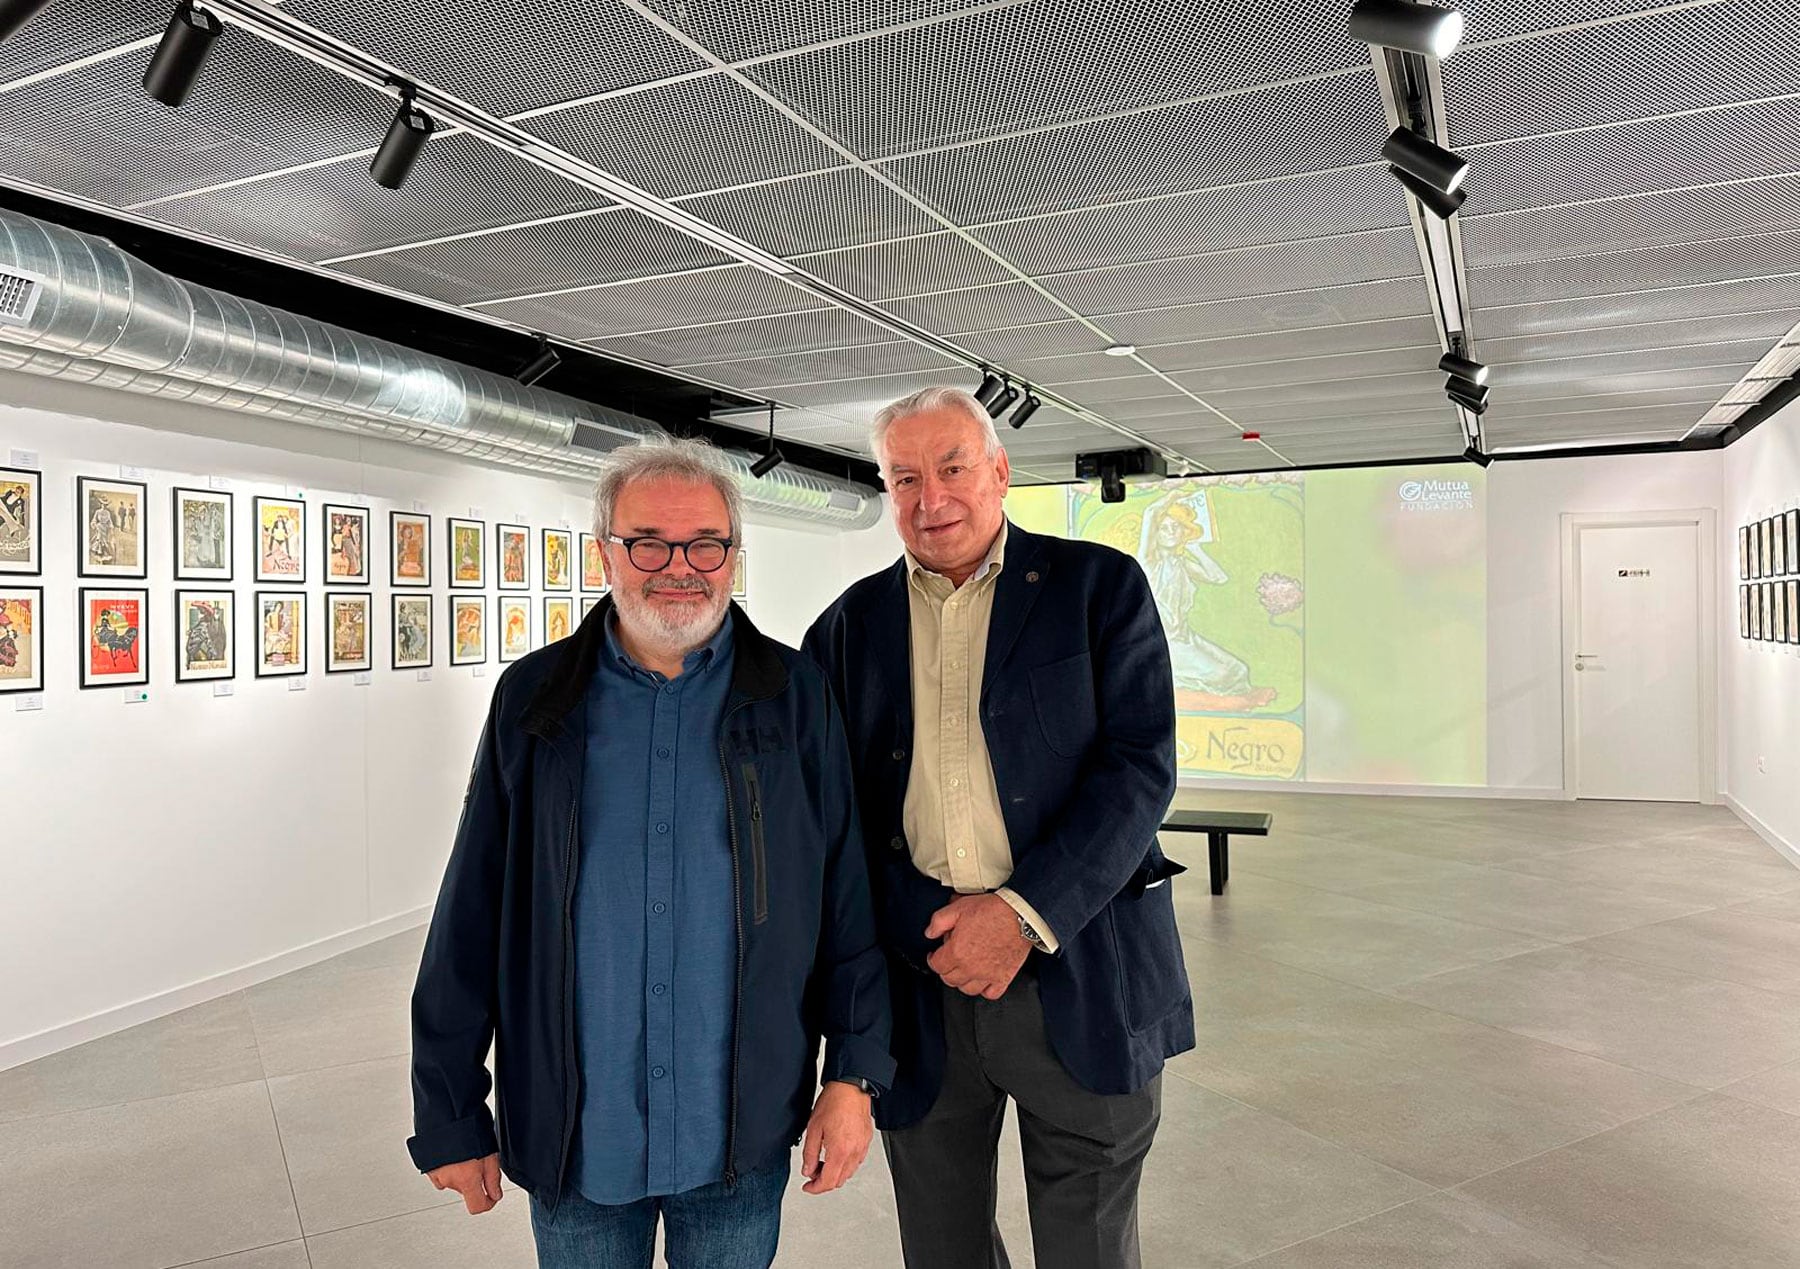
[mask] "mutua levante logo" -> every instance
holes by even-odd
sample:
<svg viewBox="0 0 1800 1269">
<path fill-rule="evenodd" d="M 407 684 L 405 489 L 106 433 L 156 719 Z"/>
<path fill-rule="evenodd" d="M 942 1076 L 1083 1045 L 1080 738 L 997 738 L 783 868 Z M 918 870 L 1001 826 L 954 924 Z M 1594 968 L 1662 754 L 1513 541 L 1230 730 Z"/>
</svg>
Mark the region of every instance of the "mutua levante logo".
<svg viewBox="0 0 1800 1269">
<path fill-rule="evenodd" d="M 1398 493 L 1402 509 L 1409 511 L 1436 512 L 1472 510 L 1474 506 L 1474 495 L 1470 482 L 1458 480 L 1406 480 L 1399 485 Z"/>
</svg>

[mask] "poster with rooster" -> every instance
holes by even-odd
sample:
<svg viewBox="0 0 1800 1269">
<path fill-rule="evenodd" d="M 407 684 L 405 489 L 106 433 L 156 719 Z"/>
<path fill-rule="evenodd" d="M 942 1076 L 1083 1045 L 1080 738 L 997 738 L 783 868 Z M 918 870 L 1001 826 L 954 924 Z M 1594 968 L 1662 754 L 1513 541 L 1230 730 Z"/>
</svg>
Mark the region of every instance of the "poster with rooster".
<svg viewBox="0 0 1800 1269">
<path fill-rule="evenodd" d="M 148 682 L 147 589 L 81 588 L 80 597 L 82 640 L 80 686 L 84 688 L 143 685 Z"/>
</svg>

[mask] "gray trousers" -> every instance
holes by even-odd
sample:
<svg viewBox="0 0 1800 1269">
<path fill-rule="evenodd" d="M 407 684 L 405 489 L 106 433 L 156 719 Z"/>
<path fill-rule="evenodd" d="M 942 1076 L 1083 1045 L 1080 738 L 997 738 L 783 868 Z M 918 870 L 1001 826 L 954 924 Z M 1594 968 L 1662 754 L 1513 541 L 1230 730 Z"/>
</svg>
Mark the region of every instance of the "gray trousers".
<svg viewBox="0 0 1800 1269">
<path fill-rule="evenodd" d="M 999 1001 L 986 1001 L 943 987 L 947 1054 L 944 1084 L 937 1101 L 922 1122 L 882 1136 L 893 1178 L 905 1264 L 910 1269 L 1011 1269 L 996 1220 L 998 1145 L 1008 1096 L 1017 1107 L 1036 1269 L 1141 1269 L 1136 1201 L 1143 1167 L 1160 1118 L 1160 1075 L 1138 1092 L 1114 1096 L 1092 1093 L 1072 1078 L 1049 1047 L 1035 976 L 1023 972 Z"/>
</svg>

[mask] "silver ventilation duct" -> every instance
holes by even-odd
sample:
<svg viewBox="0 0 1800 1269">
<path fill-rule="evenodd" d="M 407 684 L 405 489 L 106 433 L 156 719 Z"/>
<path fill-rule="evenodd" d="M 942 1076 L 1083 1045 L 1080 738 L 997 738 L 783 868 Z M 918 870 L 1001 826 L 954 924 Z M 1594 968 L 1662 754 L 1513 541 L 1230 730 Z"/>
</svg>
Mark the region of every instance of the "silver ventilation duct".
<svg viewBox="0 0 1800 1269">
<path fill-rule="evenodd" d="M 0 209 L 0 368 L 398 440 L 549 476 L 596 477 L 608 464 L 605 451 L 663 431 L 653 422 L 190 283 L 153 269 L 103 239 Z M 726 451 L 751 512 L 812 524 L 863 529 L 879 520 L 879 500 L 873 489 L 786 466 L 756 480 L 749 455 Z"/>
</svg>

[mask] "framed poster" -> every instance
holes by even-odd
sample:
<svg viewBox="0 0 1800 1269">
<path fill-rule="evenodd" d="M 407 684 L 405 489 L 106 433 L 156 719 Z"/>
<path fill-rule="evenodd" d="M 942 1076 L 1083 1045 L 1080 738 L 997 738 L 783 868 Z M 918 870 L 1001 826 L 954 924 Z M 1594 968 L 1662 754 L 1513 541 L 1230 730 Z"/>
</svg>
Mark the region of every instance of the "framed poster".
<svg viewBox="0 0 1800 1269">
<path fill-rule="evenodd" d="M 1761 540 L 1759 528 L 1754 524 L 1746 525 L 1746 531 L 1749 538 L 1749 577 L 1753 580 L 1761 576 L 1761 555 L 1760 546 Z"/>
<path fill-rule="evenodd" d="M 736 549 L 732 572 L 731 597 L 735 600 L 742 601 L 747 599 L 747 551 L 741 547 Z"/>
<path fill-rule="evenodd" d="M 428 514 L 390 511 L 390 584 L 395 587 L 428 587 L 431 581 L 428 540 L 430 531 L 430 518 Z"/>
<path fill-rule="evenodd" d="M 529 545 L 530 531 L 527 526 L 501 523 L 495 525 L 496 547 L 497 588 L 501 590 L 529 590 Z"/>
<path fill-rule="evenodd" d="M 593 534 L 582 532 L 578 535 L 581 555 L 581 570 L 579 586 L 583 593 L 598 594 L 603 593 L 608 589 L 603 549 L 599 541 Z"/>
<path fill-rule="evenodd" d="M 1800 644 L 1800 579 L 1789 579 L 1785 583 L 1786 598 L 1788 613 L 1787 639 L 1790 644 Z"/>
<path fill-rule="evenodd" d="M 1739 591 L 1740 637 L 1748 640 L 1751 636 L 1751 621 L 1750 616 L 1751 598 L 1750 594 L 1751 588 L 1749 584 L 1741 584 Z"/>
<path fill-rule="evenodd" d="M 393 594 L 392 599 L 392 667 L 396 670 L 429 668 L 432 664 L 432 597 L 428 595 Z"/>
<path fill-rule="evenodd" d="M 1784 514 L 1787 558 L 1789 570 L 1800 574 L 1800 509 L 1790 509 Z"/>
<path fill-rule="evenodd" d="M 234 592 L 227 590 L 177 590 L 175 594 L 176 628 L 176 682 L 231 679 L 235 677 Z"/>
<path fill-rule="evenodd" d="M 78 572 L 81 577 L 146 578 L 146 486 L 140 482 L 106 480 L 85 476 L 77 478 Z"/>
<path fill-rule="evenodd" d="M 1789 570 L 1790 566 L 1788 557 L 1784 515 L 1777 515 L 1771 518 L 1773 552 L 1772 557 L 1771 576 L 1784 576 Z"/>
<path fill-rule="evenodd" d="M 572 590 L 571 558 L 572 546 L 570 530 L 545 528 L 543 532 L 543 545 L 544 589 L 567 591 Z"/>
<path fill-rule="evenodd" d="M 1770 636 L 1771 642 L 1786 643 L 1788 636 L 1788 616 L 1784 584 L 1780 581 L 1770 582 L 1773 622 Z"/>
<path fill-rule="evenodd" d="M 1738 537 L 1738 562 L 1740 579 L 1746 579 L 1750 576 L 1749 565 L 1749 535 L 1747 526 L 1740 526 Z"/>
<path fill-rule="evenodd" d="M 574 626 L 572 598 L 545 596 L 544 601 L 544 640 L 546 645 L 562 640 L 571 634 Z"/>
<path fill-rule="evenodd" d="M 307 644 L 305 634 L 306 594 L 297 592 L 256 592 L 257 629 L 256 644 L 256 676 L 275 677 L 303 675 L 307 672 Z"/>
<path fill-rule="evenodd" d="M 369 585 L 370 579 L 367 552 L 370 514 L 367 507 L 333 504 L 324 504 L 322 518 L 326 585 Z"/>
<path fill-rule="evenodd" d="M 230 582 L 233 576 L 230 530 L 233 510 L 233 494 L 226 492 L 176 487 L 173 491 L 173 576 L 178 581 Z"/>
<path fill-rule="evenodd" d="M 42 572 L 42 530 L 41 473 L 31 470 L 0 467 L 0 575 L 34 575 Z"/>
<path fill-rule="evenodd" d="M 1773 551 L 1774 535 L 1772 518 L 1767 518 L 1760 522 L 1760 536 L 1762 569 L 1762 577 L 1774 576 L 1773 559 Z"/>
<path fill-rule="evenodd" d="M 261 496 L 253 498 L 253 526 L 256 537 L 256 552 L 254 578 L 257 582 L 305 583 L 305 505 L 302 500 Z"/>
<path fill-rule="evenodd" d="M 600 596 L 586 596 L 581 599 L 581 617 L 584 622 L 600 601 Z"/>
<path fill-rule="evenodd" d="M 465 665 L 481 663 L 487 660 L 485 636 L 486 596 L 451 595 L 450 600 L 450 665 Z"/>
<path fill-rule="evenodd" d="M 449 586 L 454 587 L 477 588 L 485 587 L 485 524 L 480 521 L 452 517 L 448 519 L 449 537 Z"/>
<path fill-rule="evenodd" d="M 369 670 L 372 664 L 371 641 L 371 596 L 366 593 L 332 593 L 327 598 L 326 655 L 325 669 L 328 674 Z"/>
<path fill-rule="evenodd" d="M 1760 584 L 1760 595 L 1759 599 L 1761 639 L 1770 642 L 1773 638 L 1773 583 L 1764 582 Z"/>
<path fill-rule="evenodd" d="M 140 589 L 80 588 L 80 687 L 85 688 L 140 685 L 148 683 L 148 590 Z"/>
<path fill-rule="evenodd" d="M 44 685 L 43 592 L 42 587 L 0 587 L 0 693 L 41 691 Z"/>
<path fill-rule="evenodd" d="M 531 650 L 531 606 L 528 598 L 502 596 L 499 601 L 498 614 L 500 633 L 498 659 L 502 663 L 515 661 Z"/>
</svg>

